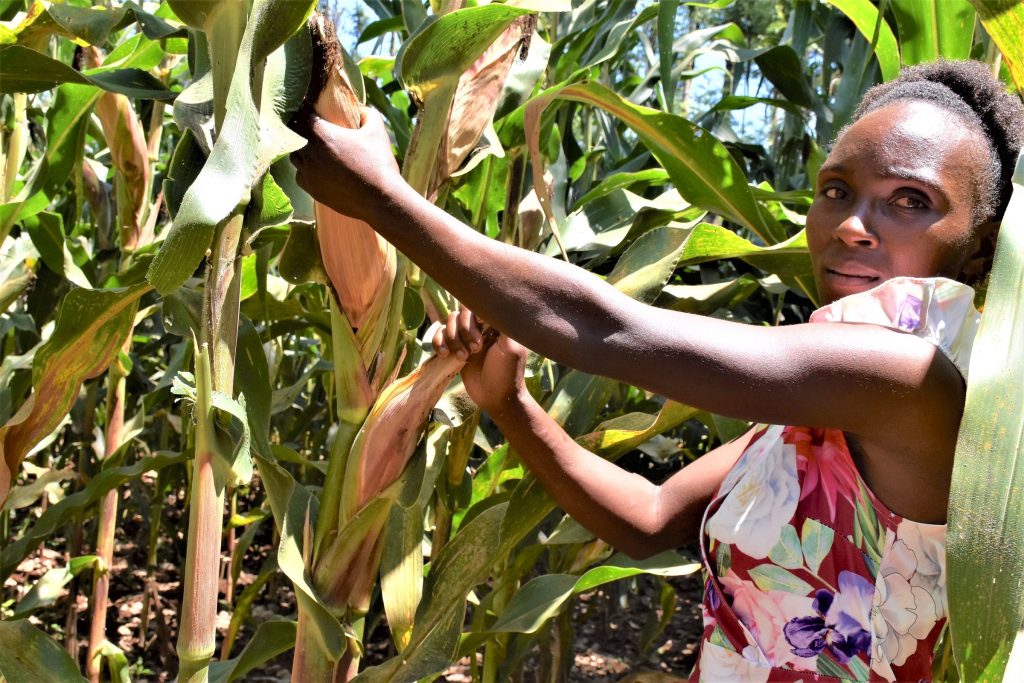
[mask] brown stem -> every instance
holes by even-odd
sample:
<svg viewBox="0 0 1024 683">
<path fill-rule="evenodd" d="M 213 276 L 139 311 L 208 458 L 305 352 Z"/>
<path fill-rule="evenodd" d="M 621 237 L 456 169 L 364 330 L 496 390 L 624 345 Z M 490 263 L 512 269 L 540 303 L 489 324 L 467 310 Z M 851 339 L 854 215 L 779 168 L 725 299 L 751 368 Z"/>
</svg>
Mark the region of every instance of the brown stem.
<svg viewBox="0 0 1024 683">
<path fill-rule="evenodd" d="M 119 490 L 115 488 L 107 492 L 100 504 L 96 549 L 99 561 L 93 573 L 90 632 L 86 666 L 87 675 L 91 683 L 99 683 L 102 664 L 99 651 L 106 641 L 106 618 L 109 598 L 110 572 L 113 560 L 113 550 L 117 516 Z M 116 366 L 112 366 L 108 376 L 104 457 L 109 458 L 117 451 L 123 438 L 125 401 L 125 376 Z M 122 348 L 126 353 L 130 345 L 130 338 Z"/>
<path fill-rule="evenodd" d="M 224 506 L 224 485 L 215 478 L 214 464 L 216 441 L 212 434 L 212 409 L 209 404 L 213 390 L 233 396 L 234 359 L 238 326 L 240 279 L 238 252 L 243 226 L 244 214 L 238 213 L 218 227 L 207 272 L 202 323 L 203 346 L 210 350 L 197 355 L 196 445 L 180 630 L 177 649 L 180 663 L 179 682 L 190 683 L 208 680 L 209 662 L 215 651 L 216 618 Z"/>
<path fill-rule="evenodd" d="M 89 382 L 86 392 L 81 430 L 82 440 L 78 462 L 78 474 L 73 484 L 73 490 L 68 493 L 76 492 L 89 477 L 90 453 L 93 441 L 93 431 L 98 390 L 98 382 Z M 78 621 L 77 598 L 79 591 L 79 582 L 76 576 L 69 586 L 68 607 L 65 623 L 65 649 L 74 660 L 78 662 Z M 69 525 L 68 561 L 82 554 L 84 513 L 79 509 L 74 515 Z"/>
</svg>

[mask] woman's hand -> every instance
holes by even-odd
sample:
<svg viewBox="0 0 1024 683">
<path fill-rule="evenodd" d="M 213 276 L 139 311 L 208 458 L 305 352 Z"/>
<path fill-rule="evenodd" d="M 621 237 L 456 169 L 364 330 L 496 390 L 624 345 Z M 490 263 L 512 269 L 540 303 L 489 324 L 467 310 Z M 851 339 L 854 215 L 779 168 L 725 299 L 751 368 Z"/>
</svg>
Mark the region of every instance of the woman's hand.
<svg viewBox="0 0 1024 683">
<path fill-rule="evenodd" d="M 315 115 L 310 116 L 301 132 L 308 141 L 306 146 L 289 156 L 298 171 L 296 178 L 298 184 L 318 201 L 344 214 L 373 224 L 381 208 L 388 202 L 387 191 L 406 186 L 392 151 L 390 139 L 382 118 L 375 109 L 363 107 L 361 128 L 350 129 L 335 125 Z"/>
<path fill-rule="evenodd" d="M 451 313 L 445 324 L 434 335 L 433 344 L 437 353 L 443 356 L 453 354 L 468 361 L 461 374 L 467 391 L 474 402 L 493 416 L 528 396 L 523 379 L 527 355 L 527 350 L 507 336 L 501 335 L 492 344 L 485 339 L 481 322 L 469 309 L 464 309 Z"/>
</svg>

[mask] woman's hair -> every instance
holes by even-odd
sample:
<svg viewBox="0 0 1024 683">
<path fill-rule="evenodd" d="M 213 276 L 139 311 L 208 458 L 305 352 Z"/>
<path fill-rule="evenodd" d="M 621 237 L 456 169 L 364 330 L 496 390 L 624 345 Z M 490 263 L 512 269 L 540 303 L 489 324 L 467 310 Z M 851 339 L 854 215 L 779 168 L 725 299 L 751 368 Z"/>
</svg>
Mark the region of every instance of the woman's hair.
<svg viewBox="0 0 1024 683">
<path fill-rule="evenodd" d="M 975 224 L 1001 219 L 1010 198 L 1014 168 L 1024 140 L 1024 105 L 1019 98 L 1008 93 L 1002 83 L 992 75 L 988 66 L 980 61 L 940 61 L 904 68 L 895 80 L 868 89 L 853 117 L 853 122 L 871 112 L 895 102 L 913 100 L 929 102 L 948 111 L 979 132 L 988 140 L 989 162 L 976 187 Z"/>
</svg>

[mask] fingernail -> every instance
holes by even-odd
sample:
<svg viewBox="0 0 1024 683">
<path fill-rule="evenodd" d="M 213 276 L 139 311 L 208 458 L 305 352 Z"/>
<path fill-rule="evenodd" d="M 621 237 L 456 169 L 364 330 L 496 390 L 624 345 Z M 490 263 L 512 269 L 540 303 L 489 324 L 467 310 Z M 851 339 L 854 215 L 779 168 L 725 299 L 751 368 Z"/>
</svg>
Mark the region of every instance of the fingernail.
<svg viewBox="0 0 1024 683">
<path fill-rule="evenodd" d="M 481 348 L 481 343 L 478 341 L 474 341 L 470 344 L 472 352 L 478 352 Z"/>
<path fill-rule="evenodd" d="M 464 350 L 459 350 L 456 355 L 460 360 L 464 360 L 468 358 L 468 353 Z"/>
<path fill-rule="evenodd" d="M 441 355 L 448 355 L 448 348 L 445 346 L 439 346 L 437 350 L 438 354 Z"/>
</svg>

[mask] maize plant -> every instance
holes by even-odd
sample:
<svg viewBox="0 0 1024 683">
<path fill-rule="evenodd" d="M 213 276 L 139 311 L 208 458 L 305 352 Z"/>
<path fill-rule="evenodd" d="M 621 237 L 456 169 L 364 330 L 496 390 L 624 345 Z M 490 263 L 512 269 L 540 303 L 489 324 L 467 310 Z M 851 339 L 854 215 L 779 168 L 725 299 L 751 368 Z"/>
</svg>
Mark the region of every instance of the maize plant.
<svg viewBox="0 0 1024 683">
<path fill-rule="evenodd" d="M 399 264 L 394 250 L 365 224 L 315 204 L 317 238 L 332 292 L 331 307 L 332 352 L 339 423 L 317 521 L 309 569 L 316 597 L 343 623 L 354 624 L 354 635 L 347 635 L 344 654 L 326 651 L 312 616 L 301 608 L 292 674 L 294 680 L 348 680 L 356 674 L 359 658 L 360 621 L 368 610 L 383 547 L 381 535 L 390 513 L 398 479 L 416 447 L 428 414 L 464 363 L 453 358 L 433 358 L 399 381 L 395 377 L 401 358 L 398 349 L 405 341 L 400 318 L 406 268 Z M 404 168 L 410 183 L 428 193 L 446 177 L 433 168 L 439 163 L 447 173 L 456 168 L 469 151 L 464 141 L 449 152 L 447 141 L 440 149 L 416 144 L 429 130 L 449 131 L 446 120 L 429 119 L 426 111 L 456 111 L 451 99 L 474 102 L 477 116 L 452 127 L 443 140 L 478 138 L 494 113 L 485 104 L 494 102 L 494 85 L 480 89 L 472 69 L 461 76 L 459 69 L 488 56 L 460 55 L 463 64 L 448 65 L 447 81 L 460 83 L 447 102 L 434 95 L 415 130 Z M 322 15 L 315 15 L 309 23 L 313 52 L 313 75 L 307 100 L 317 115 L 340 126 L 359 127 L 361 116 L 359 100 L 345 64 L 349 59 L 337 42 L 335 30 Z M 509 20 L 503 17 L 484 25 L 488 31 L 473 47 L 485 52 L 487 37 L 504 37 Z M 507 58 L 497 72 L 484 77 L 501 85 L 511 63 Z M 412 625 L 398 622 L 393 625 L 400 648 Z M 515 46 L 522 40 L 523 28 L 516 28 Z M 419 592 L 416 580 L 404 589 Z"/>
</svg>

